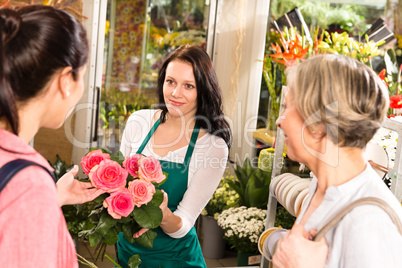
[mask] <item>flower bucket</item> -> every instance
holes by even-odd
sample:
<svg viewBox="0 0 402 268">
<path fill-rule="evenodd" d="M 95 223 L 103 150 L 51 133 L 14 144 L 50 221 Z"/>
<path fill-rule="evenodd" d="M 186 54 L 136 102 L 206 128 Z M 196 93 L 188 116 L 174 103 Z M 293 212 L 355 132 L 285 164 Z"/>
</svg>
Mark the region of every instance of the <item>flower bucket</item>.
<svg viewBox="0 0 402 268">
<path fill-rule="evenodd" d="M 224 234 L 222 228 L 218 226 L 217 221 L 213 217 L 209 216 L 202 216 L 203 236 L 202 250 L 204 257 L 211 259 L 219 259 L 224 257 L 225 245 Z"/>
<path fill-rule="evenodd" d="M 237 266 L 258 266 L 261 262 L 261 255 L 260 255 L 253 253 L 248 253 L 238 252 L 237 259 Z"/>
</svg>

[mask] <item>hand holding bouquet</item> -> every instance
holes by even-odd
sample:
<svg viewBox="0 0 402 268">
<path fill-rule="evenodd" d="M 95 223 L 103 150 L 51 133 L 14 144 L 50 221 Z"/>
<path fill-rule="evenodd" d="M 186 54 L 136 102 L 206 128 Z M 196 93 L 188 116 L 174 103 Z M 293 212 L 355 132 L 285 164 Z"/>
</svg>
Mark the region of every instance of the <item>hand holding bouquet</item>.
<svg viewBox="0 0 402 268">
<path fill-rule="evenodd" d="M 88 176 L 93 186 L 107 192 L 94 200 L 95 205 L 94 209 L 89 216 L 93 224 L 91 229 L 80 232 L 79 236 L 84 236 L 88 238 L 91 246 L 96 246 L 101 242 L 104 247 L 108 244 L 111 245 L 117 243 L 118 239 L 117 235 L 122 232 L 125 238 L 132 243 L 136 242 L 143 246 L 152 248 L 156 232 L 149 230 L 139 237 L 134 239 L 133 235 L 143 228 L 151 229 L 159 226 L 162 220 L 162 212 L 159 207 L 163 200 L 163 193 L 157 187 L 165 181 L 166 176 L 162 171 L 161 166 L 159 161 L 151 156 L 146 157 L 139 154 L 125 158 L 119 151 L 116 156 L 104 149 L 95 149 L 82 158 L 81 165 L 84 171 Z M 139 260 L 138 255 L 134 259 Z"/>
</svg>

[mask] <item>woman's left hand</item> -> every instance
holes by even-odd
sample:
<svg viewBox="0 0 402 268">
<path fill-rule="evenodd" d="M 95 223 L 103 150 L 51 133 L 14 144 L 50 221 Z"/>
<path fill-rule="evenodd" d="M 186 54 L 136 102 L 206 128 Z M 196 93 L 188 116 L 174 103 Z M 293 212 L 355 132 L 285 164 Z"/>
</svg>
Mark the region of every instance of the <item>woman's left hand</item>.
<svg viewBox="0 0 402 268">
<path fill-rule="evenodd" d="M 311 241 L 309 235 L 303 225 L 297 224 L 289 231 L 285 235 L 279 242 L 277 249 L 273 257 L 273 262 L 276 267 L 281 268 L 301 268 L 305 267 L 312 268 L 319 268 L 324 267 L 328 253 L 328 246 L 324 238 L 317 242 Z M 310 234 L 313 236 L 317 233 L 313 229 Z"/>
<path fill-rule="evenodd" d="M 76 204 L 80 204 L 91 201 L 97 197 L 105 192 L 105 191 L 98 189 L 94 188 L 90 182 L 82 182 L 73 178 L 78 172 L 78 167 L 76 164 L 73 169 L 61 177 L 57 182 L 57 188 L 58 202 L 60 206 Z"/>
<path fill-rule="evenodd" d="M 162 190 L 161 191 L 164 196 L 163 202 L 161 203 L 160 207 L 162 211 L 163 216 L 162 221 L 163 223 L 163 219 L 167 212 L 168 209 L 170 211 L 167 206 L 168 202 L 168 198 L 167 193 Z M 139 237 L 147 231 L 150 229 L 144 228 L 143 228 L 138 231 L 138 232 L 133 235 L 133 238 L 137 238 Z"/>
</svg>

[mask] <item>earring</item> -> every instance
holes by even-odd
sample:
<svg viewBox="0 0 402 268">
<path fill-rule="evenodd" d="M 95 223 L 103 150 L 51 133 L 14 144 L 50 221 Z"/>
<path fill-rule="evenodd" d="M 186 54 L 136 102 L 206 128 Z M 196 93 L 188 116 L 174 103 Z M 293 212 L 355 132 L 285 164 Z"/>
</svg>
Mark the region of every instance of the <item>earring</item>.
<svg viewBox="0 0 402 268">
<path fill-rule="evenodd" d="M 70 91 L 66 91 L 66 97 L 69 97 L 70 93 Z"/>
</svg>

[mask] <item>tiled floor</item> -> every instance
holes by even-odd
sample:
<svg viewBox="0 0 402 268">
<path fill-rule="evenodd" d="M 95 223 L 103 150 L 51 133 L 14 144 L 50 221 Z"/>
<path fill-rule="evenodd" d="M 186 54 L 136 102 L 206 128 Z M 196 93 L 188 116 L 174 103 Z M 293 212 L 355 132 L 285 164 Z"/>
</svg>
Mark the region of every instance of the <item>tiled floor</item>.
<svg viewBox="0 0 402 268">
<path fill-rule="evenodd" d="M 208 268 L 221 267 L 237 267 L 237 255 L 235 251 L 226 250 L 223 259 L 210 259 L 206 258 L 205 260 Z M 78 253 L 85 258 L 90 261 L 94 261 L 94 257 L 93 248 L 89 247 L 88 243 L 83 243 L 81 242 L 78 248 Z M 97 263 L 98 268 L 112 268 L 115 266 L 112 262 L 105 258 L 103 262 L 99 261 Z M 115 258 L 115 251 L 113 246 L 108 246 L 106 252 L 107 255 L 113 259 Z M 80 268 L 88 268 L 89 266 L 80 263 Z"/>
</svg>

